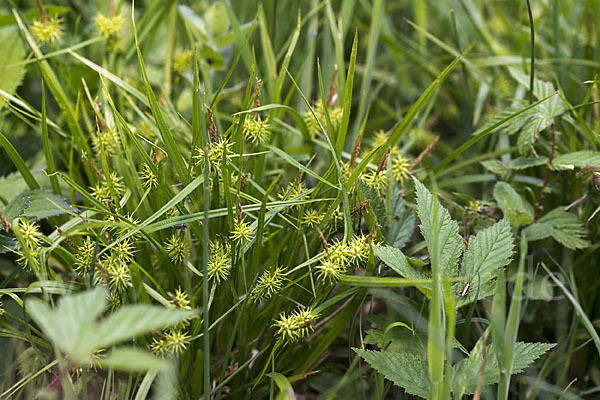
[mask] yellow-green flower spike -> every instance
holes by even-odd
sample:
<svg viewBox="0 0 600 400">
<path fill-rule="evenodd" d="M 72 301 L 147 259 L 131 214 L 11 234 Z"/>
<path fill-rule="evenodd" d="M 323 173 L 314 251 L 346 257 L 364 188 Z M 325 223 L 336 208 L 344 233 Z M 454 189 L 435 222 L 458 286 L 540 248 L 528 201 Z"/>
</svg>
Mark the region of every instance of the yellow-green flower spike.
<svg viewBox="0 0 600 400">
<path fill-rule="evenodd" d="M 35 19 L 31 27 L 31 30 L 38 41 L 43 44 L 46 43 L 52 43 L 57 42 L 60 40 L 63 33 L 62 20 L 60 17 L 53 16 L 48 18 L 44 21 L 36 20 Z"/>
</svg>

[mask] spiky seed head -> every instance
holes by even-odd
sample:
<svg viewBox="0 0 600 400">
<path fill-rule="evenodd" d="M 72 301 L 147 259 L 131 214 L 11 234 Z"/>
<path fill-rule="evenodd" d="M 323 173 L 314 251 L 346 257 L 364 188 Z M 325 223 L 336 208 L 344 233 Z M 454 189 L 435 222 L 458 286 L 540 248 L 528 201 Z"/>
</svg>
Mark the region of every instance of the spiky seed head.
<svg viewBox="0 0 600 400">
<path fill-rule="evenodd" d="M 80 273 L 85 273 L 89 271 L 92 264 L 95 251 L 95 243 L 90 237 L 86 237 L 83 242 L 81 246 L 79 246 L 78 251 L 75 262 L 75 270 Z"/>
<path fill-rule="evenodd" d="M 25 218 L 20 218 L 18 225 L 18 230 L 26 245 L 30 249 L 37 249 L 40 245 L 42 235 L 37 224 L 35 222 L 31 222 Z"/>
<path fill-rule="evenodd" d="M 118 259 L 114 259 L 109 262 L 106 269 L 108 274 L 108 283 L 111 288 L 112 289 L 118 292 L 124 291 L 131 286 L 131 277 L 130 272 L 128 267 L 125 263 Z"/>
<path fill-rule="evenodd" d="M 303 217 L 302 223 L 307 226 L 310 227 L 316 226 L 320 224 L 324 217 L 324 215 L 315 210 L 310 209 L 312 210 L 306 210 Z"/>
<path fill-rule="evenodd" d="M 411 164 L 408 158 L 404 157 L 400 155 L 398 155 L 392 159 L 392 174 L 395 181 L 402 183 L 406 178 L 410 177 L 411 171 Z"/>
<path fill-rule="evenodd" d="M 187 49 L 175 55 L 173 62 L 173 67 L 174 71 L 181 75 L 188 71 L 192 66 L 192 58 L 193 54 L 191 50 Z"/>
<path fill-rule="evenodd" d="M 274 266 L 262 273 L 250 295 L 251 299 L 258 303 L 263 300 L 270 298 L 281 290 L 285 277 L 283 273 L 284 269 L 279 266 Z"/>
<path fill-rule="evenodd" d="M 272 325 L 277 328 L 277 334 L 284 344 L 289 344 L 295 342 L 304 337 L 313 329 L 312 326 L 313 321 L 318 318 L 318 314 L 316 314 L 310 308 L 294 311 L 288 315 L 281 313 L 279 319 Z"/>
<path fill-rule="evenodd" d="M 168 292 L 170 299 L 169 303 L 173 308 L 187 310 L 191 310 L 190 303 L 188 299 L 187 295 L 181 288 L 175 289 L 175 293 Z"/>
<path fill-rule="evenodd" d="M 105 154 L 110 155 L 114 155 L 119 152 L 120 146 L 120 139 L 119 135 L 117 131 L 113 129 L 108 129 L 106 130 L 98 130 L 92 137 L 92 141 L 95 151 L 97 155 Z"/>
<path fill-rule="evenodd" d="M 376 190 L 380 194 L 384 192 L 386 185 L 386 177 L 384 171 L 372 171 L 365 174 L 361 177 L 363 181 Z"/>
<path fill-rule="evenodd" d="M 231 238 L 234 242 L 240 246 L 244 246 L 252 240 L 254 234 L 252 228 L 243 218 L 239 221 L 234 221 L 234 228 L 231 234 Z"/>
<path fill-rule="evenodd" d="M 170 330 L 166 333 L 164 338 L 165 346 L 167 351 L 173 354 L 181 354 L 187 347 L 189 340 L 190 336 L 181 328 L 176 328 Z"/>
<path fill-rule="evenodd" d="M 122 29 L 123 22 L 123 18 L 121 15 L 107 16 L 103 14 L 98 13 L 95 18 L 95 22 L 96 28 L 99 34 L 106 39 L 119 35 Z"/>
<path fill-rule="evenodd" d="M 268 124 L 266 120 L 262 120 L 260 116 L 257 115 L 253 118 L 246 118 L 244 125 L 243 132 L 247 140 L 249 140 L 256 144 L 260 144 L 264 143 L 269 140 L 270 134 L 269 129 L 270 125 Z"/>
<path fill-rule="evenodd" d="M 53 16 L 46 19 L 46 21 L 34 20 L 31 29 L 33 33 L 36 38 L 41 44 L 48 43 L 52 43 L 60 41 L 63 32 L 62 19 L 56 16 Z"/>
<path fill-rule="evenodd" d="M 172 234 L 166 244 L 165 248 L 171 261 L 176 264 L 181 263 L 186 259 L 188 254 L 188 250 L 186 245 L 183 239 L 179 237 L 175 234 Z"/>
<path fill-rule="evenodd" d="M 37 272 L 40 268 L 39 253 L 37 250 L 27 249 L 22 252 L 17 252 L 18 257 L 17 262 L 20 265 L 25 269 L 31 272 Z"/>
<path fill-rule="evenodd" d="M 327 282 L 331 284 L 334 284 L 338 282 L 345 271 L 345 266 L 335 262 L 329 259 L 325 259 L 321 264 L 316 267 L 318 277 L 322 280 Z"/>
<path fill-rule="evenodd" d="M 153 171 L 149 165 L 145 164 L 139 174 L 143 186 L 148 189 L 153 189 L 158 187 L 158 177 Z"/>
</svg>

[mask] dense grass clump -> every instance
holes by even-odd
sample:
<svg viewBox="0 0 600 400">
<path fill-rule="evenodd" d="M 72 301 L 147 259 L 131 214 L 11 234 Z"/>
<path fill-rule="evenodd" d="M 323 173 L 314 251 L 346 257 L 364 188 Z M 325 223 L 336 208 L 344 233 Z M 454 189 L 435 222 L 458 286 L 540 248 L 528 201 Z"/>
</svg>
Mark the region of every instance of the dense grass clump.
<svg viewBox="0 0 600 400">
<path fill-rule="evenodd" d="M 600 175 L 597 76 L 599 60 L 598 4 L 591 2 L 354 1 L 155 1 L 90 3 L 83 1 L 9 1 L 0 5 L 0 285 L 1 398 L 133 399 L 286 398 L 593 398 L 600 388 L 597 286 L 600 278 L 596 272 Z"/>
</svg>

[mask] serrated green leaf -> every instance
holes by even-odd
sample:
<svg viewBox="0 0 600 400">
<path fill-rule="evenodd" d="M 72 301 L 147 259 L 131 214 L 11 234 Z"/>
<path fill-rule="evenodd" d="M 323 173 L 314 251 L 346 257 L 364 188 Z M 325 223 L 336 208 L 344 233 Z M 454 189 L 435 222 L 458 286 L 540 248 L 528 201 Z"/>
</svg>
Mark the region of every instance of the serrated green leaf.
<svg viewBox="0 0 600 400">
<path fill-rule="evenodd" d="M 507 219 L 503 219 L 497 223 L 481 231 L 469 239 L 468 247 L 463 257 L 461 269 L 461 275 L 469 278 L 469 282 L 472 286 L 467 295 L 459 298 L 456 305 L 461 306 L 485 297 L 493 293 L 494 285 L 489 283 L 496 277 L 499 270 L 510 262 L 513 252 L 514 242 L 510 225 Z"/>
<path fill-rule="evenodd" d="M 20 39 L 17 27 L 5 27 L 0 29 L 0 43 L 2 43 L 2 57 L 0 57 L 0 88 L 7 93 L 13 95 L 21 83 L 25 70 L 25 65 L 18 65 L 6 68 L 6 66 L 17 63 L 24 60 L 26 56 L 26 52 L 23 43 Z M 0 97 L 0 110 L 6 105 L 6 101 Z"/>
<path fill-rule="evenodd" d="M 492 173 L 500 175 L 505 175 L 509 170 L 509 168 L 502 162 L 498 160 L 486 160 L 482 162 L 481 161 L 481 165 Z"/>
<path fill-rule="evenodd" d="M 452 384 L 452 389 L 454 393 L 472 394 L 475 393 L 483 360 L 483 349 L 482 340 L 480 339 L 471 352 L 468 358 L 462 360 L 453 367 L 455 372 Z M 512 367 L 512 373 L 516 374 L 520 373 L 542 355 L 557 345 L 550 343 L 532 343 L 516 342 L 514 356 Z M 494 384 L 498 382 L 500 377 L 500 371 L 496 357 L 491 356 L 495 351 L 495 346 L 492 344 L 487 346 L 486 351 L 487 355 L 486 360 L 483 384 L 488 385 Z"/>
<path fill-rule="evenodd" d="M 516 227 L 527 224 L 533 221 L 534 211 L 533 206 L 523 198 L 506 182 L 499 182 L 495 185 L 493 193 L 494 198 L 503 212 L 505 217 L 509 218 L 512 225 Z"/>
<path fill-rule="evenodd" d="M 530 241 L 543 239 L 551 236 L 557 241 L 566 247 L 574 250 L 588 247 L 590 243 L 586 239 L 588 233 L 585 227 L 577 217 L 573 214 L 565 211 L 563 207 L 558 207 L 545 215 L 533 224 L 527 227 L 524 231 Z"/>
<path fill-rule="evenodd" d="M 528 168 L 547 164 L 549 160 L 547 156 L 537 156 L 539 157 L 531 156 L 525 157 L 519 157 L 515 159 L 510 161 L 507 166 L 513 170 L 522 170 Z"/>
<path fill-rule="evenodd" d="M 520 153 L 524 155 L 531 153 L 535 154 L 535 150 L 533 148 L 533 144 L 535 143 L 541 132 L 551 126 L 554 120 L 555 115 L 545 111 L 545 104 L 540 104 L 527 113 L 524 113 L 522 119 L 526 119 L 522 126 L 515 125 L 515 128 L 519 127 L 520 132 L 517 140 L 517 144 Z"/>
<path fill-rule="evenodd" d="M 382 228 L 388 225 L 386 213 L 386 209 L 385 204 L 376 189 L 375 189 L 363 181 L 358 179 L 358 184 L 361 191 L 369 202 L 370 207 L 372 208 L 378 223 Z"/>
<path fill-rule="evenodd" d="M 390 246 L 380 247 L 374 247 L 374 253 L 381 261 L 401 276 L 408 279 L 416 280 L 431 279 L 430 274 L 426 274 L 423 269 L 419 269 L 409 264 L 406 256 L 398 249 Z M 429 297 L 430 288 L 426 287 L 419 287 L 421 291 Z"/>
<path fill-rule="evenodd" d="M 426 355 L 424 351 L 415 350 L 398 353 L 387 351 L 371 351 L 352 348 L 358 354 L 373 368 L 395 384 L 405 389 L 407 393 L 425 398 L 429 396 L 431 389 L 431 383 L 429 379 Z"/>
<path fill-rule="evenodd" d="M 60 299 L 56 308 L 52 309 L 45 303 L 38 299 L 31 299 L 26 302 L 28 312 L 39 325 L 52 342 L 68 354 L 76 363 L 85 363 L 90 361 L 89 355 L 95 349 L 91 335 L 93 331 L 94 321 L 99 317 L 106 307 L 106 295 L 104 289 L 98 287 L 93 290 L 69 296 L 65 296 Z"/>
<path fill-rule="evenodd" d="M 12 200 L 6 207 L 4 212 L 7 218 L 11 220 L 17 217 L 25 217 L 32 220 L 39 220 L 67 213 L 73 211 L 73 207 L 63 198 L 53 193 L 42 190 L 37 190 L 33 191 L 27 191 L 22 193 Z"/>
<path fill-rule="evenodd" d="M 195 312 L 191 311 L 167 309 L 167 308 L 144 304 L 138 304 L 134 305 L 127 305 L 122 307 L 102 321 L 96 329 L 94 336 L 95 345 L 99 348 L 109 346 L 131 338 L 136 337 L 148 332 L 161 329 L 176 324 L 194 316 Z"/>
<path fill-rule="evenodd" d="M 0 234 L 0 254 L 6 253 L 15 250 L 17 247 L 17 242 L 15 239 L 3 234 Z"/>
<path fill-rule="evenodd" d="M 558 156 L 554 157 L 551 165 L 551 169 L 556 170 L 572 170 L 577 167 L 580 168 L 590 165 L 595 165 L 600 166 L 600 152 L 585 150 L 584 151 L 580 151 L 557 155 Z"/>
<path fill-rule="evenodd" d="M 520 111 L 522 108 L 514 106 L 506 108 L 486 121 L 483 125 L 471 135 L 476 136 L 489 129 L 495 125 L 499 123 L 505 119 Z M 511 124 L 514 119 L 519 118 L 521 114 L 516 116 L 511 120 L 507 121 L 506 123 L 495 128 L 496 129 L 504 128 Z"/>
<path fill-rule="evenodd" d="M 98 365 L 104 368 L 108 368 L 117 370 L 137 372 L 156 371 L 164 369 L 168 364 L 162 359 L 158 359 L 148 352 L 134 347 L 121 347 L 113 349 L 109 355 L 101 360 Z"/>
<path fill-rule="evenodd" d="M 444 277 L 455 277 L 458 273 L 458 260 L 461 254 L 463 246 L 462 241 L 458 233 L 459 228 L 457 222 L 451 219 L 449 212 L 438 203 L 438 210 L 437 214 L 438 218 L 437 225 L 439 231 L 437 237 L 433 236 L 434 216 L 433 209 L 434 203 L 432 194 L 429 191 L 422 183 L 415 178 L 414 181 L 416 186 L 417 198 L 417 214 L 421 221 L 420 229 L 422 234 L 425 239 L 428 249 L 432 249 L 434 241 L 437 241 L 440 257 L 439 264 Z"/>
<path fill-rule="evenodd" d="M 392 217 L 388 224 L 389 227 L 385 235 L 386 240 L 390 245 L 399 249 L 403 248 L 410 239 L 413 233 L 415 225 L 415 215 L 413 211 L 405 207 L 404 200 L 401 194 L 395 189 L 394 196 L 392 202 Z"/>
<path fill-rule="evenodd" d="M 194 311 L 173 310 L 162 307 L 149 305 L 131 305 L 125 306 L 103 320 L 97 321 L 106 308 L 107 303 L 105 290 L 100 286 L 93 289 L 73 295 L 65 296 L 60 299 L 56 308 L 52 309 L 39 299 L 29 299 L 26 303 L 29 314 L 38 324 L 51 341 L 69 356 L 72 361 L 79 364 L 88 364 L 91 360 L 91 355 L 94 350 L 109 347 L 127 339 L 133 338 L 149 332 L 179 323 L 195 315 Z"/>
<path fill-rule="evenodd" d="M 566 111 L 566 107 L 560 96 L 554 96 L 548 100 L 538 105 L 529 111 L 514 119 L 509 125 L 508 131 L 512 134 L 520 131 L 518 142 L 519 150 L 521 154 L 526 154 L 530 151 L 535 154 L 533 146 L 540 132 L 546 129 L 553 124 L 554 119 Z M 535 78 L 533 90 L 534 94 L 537 99 L 545 98 L 555 92 L 555 88 L 551 82 L 545 82 Z M 509 68 L 511 75 L 524 87 L 529 88 L 529 77 L 525 74 L 512 68 Z"/>
</svg>

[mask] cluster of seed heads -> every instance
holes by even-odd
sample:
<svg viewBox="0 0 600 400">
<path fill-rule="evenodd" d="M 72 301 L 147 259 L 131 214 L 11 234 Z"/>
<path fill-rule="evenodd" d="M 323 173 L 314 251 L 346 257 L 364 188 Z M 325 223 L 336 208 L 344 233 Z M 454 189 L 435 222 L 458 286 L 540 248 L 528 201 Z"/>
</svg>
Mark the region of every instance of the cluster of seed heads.
<svg viewBox="0 0 600 400">
<path fill-rule="evenodd" d="M 252 300 L 258 303 L 271 297 L 280 291 L 285 280 L 284 269 L 279 266 L 274 266 L 264 271 L 258 279 L 255 286 L 250 295 Z"/>
<path fill-rule="evenodd" d="M 279 319 L 272 325 L 277 328 L 277 334 L 283 343 L 289 344 L 295 342 L 309 334 L 313 329 L 313 324 L 319 315 L 313 312 L 312 308 L 300 308 L 286 315 L 285 313 L 280 314 Z"/>
<path fill-rule="evenodd" d="M 42 235 L 37 224 L 35 222 L 31 222 L 25 218 L 21 218 L 18 223 L 17 229 L 22 239 L 23 243 L 21 250 L 19 253 L 18 263 L 26 269 L 33 272 L 38 272 L 40 265 L 39 258 Z"/>
<path fill-rule="evenodd" d="M 255 144 L 262 144 L 268 141 L 270 136 L 269 125 L 266 120 L 262 120 L 258 114 L 253 117 L 247 117 L 244 123 L 243 132 L 246 138 L 250 141 Z"/>
<path fill-rule="evenodd" d="M 311 111 L 307 110 L 304 114 L 304 121 L 311 136 L 314 137 L 319 136 L 322 132 L 317 120 Z M 334 130 L 334 131 L 338 130 L 343 117 L 343 107 L 332 107 L 328 109 L 330 120 Z M 318 100 L 313 107 L 314 112 L 323 127 L 327 129 L 326 115 L 322 100 Z"/>
<path fill-rule="evenodd" d="M 210 242 L 210 253 L 208 261 L 208 275 L 210 280 L 219 283 L 226 280 L 229 276 L 231 267 L 231 249 L 229 243 L 223 245 L 220 241 Z"/>
<path fill-rule="evenodd" d="M 318 276 L 322 280 L 333 284 L 337 283 L 343 274 L 352 266 L 365 261 L 368 259 L 370 248 L 368 241 L 368 236 L 363 235 L 355 236 L 349 242 L 337 241 L 327 249 L 321 263 L 316 267 Z"/>
</svg>

